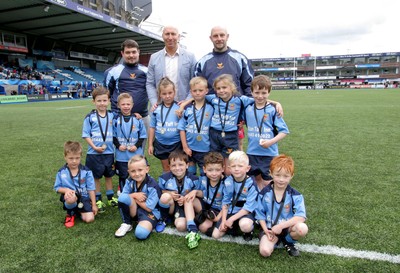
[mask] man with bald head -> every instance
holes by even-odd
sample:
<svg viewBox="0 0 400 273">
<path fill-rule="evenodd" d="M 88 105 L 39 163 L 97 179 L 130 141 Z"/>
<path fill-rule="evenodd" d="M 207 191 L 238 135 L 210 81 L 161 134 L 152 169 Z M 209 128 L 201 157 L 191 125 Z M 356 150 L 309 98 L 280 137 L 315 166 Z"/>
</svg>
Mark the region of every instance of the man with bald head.
<svg viewBox="0 0 400 273">
<path fill-rule="evenodd" d="M 236 50 L 231 49 L 227 44 L 229 37 L 229 35 L 226 28 L 220 26 L 212 27 L 211 33 L 209 38 L 213 44 L 213 51 L 205 55 L 197 62 L 195 70 L 195 76 L 201 76 L 207 79 L 208 82 L 209 94 L 214 94 L 213 83 L 215 79 L 222 74 L 228 74 L 232 75 L 238 90 L 242 95 L 251 96 L 250 86 L 254 76 L 254 72 L 250 62 L 245 55 Z"/>
<path fill-rule="evenodd" d="M 172 26 L 165 26 L 163 30 L 162 37 L 164 41 L 165 47 L 161 50 L 151 55 L 148 66 L 146 88 L 149 99 L 152 106 L 157 103 L 158 96 L 157 95 L 157 87 L 159 82 L 163 77 L 167 77 L 174 82 L 176 89 L 175 96 L 175 100 L 179 102 L 188 98 L 190 89 L 189 83 L 194 73 L 194 69 L 196 62 L 194 54 L 189 52 L 179 45 L 180 35 L 178 29 Z"/>
</svg>

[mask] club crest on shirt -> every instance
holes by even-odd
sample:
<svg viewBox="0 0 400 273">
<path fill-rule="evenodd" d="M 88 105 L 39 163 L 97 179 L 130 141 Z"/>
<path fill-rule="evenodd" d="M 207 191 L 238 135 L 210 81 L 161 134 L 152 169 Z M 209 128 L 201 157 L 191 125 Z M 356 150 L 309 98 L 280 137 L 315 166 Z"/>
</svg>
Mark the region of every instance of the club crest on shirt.
<svg viewBox="0 0 400 273">
<path fill-rule="evenodd" d="M 223 63 L 217 63 L 217 69 L 223 69 L 224 67 Z"/>
<path fill-rule="evenodd" d="M 205 114 L 205 118 L 208 119 L 210 118 L 210 115 L 207 111 Z"/>
<path fill-rule="evenodd" d="M 81 178 L 80 182 L 79 180 L 80 184 L 84 184 L 85 182 L 85 178 Z"/>
<path fill-rule="evenodd" d="M 152 220 L 155 220 L 155 216 L 151 213 L 150 213 L 147 215 L 148 217 L 149 218 Z"/>
<path fill-rule="evenodd" d="M 227 148 L 227 154 L 231 154 L 233 150 L 232 148 Z"/>
<path fill-rule="evenodd" d="M 230 110 L 234 110 L 235 108 L 235 104 L 231 103 L 229 106 L 229 108 Z"/>
<path fill-rule="evenodd" d="M 135 130 L 136 126 L 134 125 L 132 125 L 132 130 Z"/>
<path fill-rule="evenodd" d="M 288 204 L 287 204 L 284 206 L 286 213 L 289 213 L 290 209 L 290 205 Z"/>
<path fill-rule="evenodd" d="M 135 79 L 136 77 L 136 73 L 131 73 L 130 76 L 131 79 Z"/>
<path fill-rule="evenodd" d="M 242 192 L 245 194 L 246 194 L 248 190 L 247 187 L 244 187 Z M 243 181 L 243 183 L 244 183 L 244 182 Z"/>
</svg>

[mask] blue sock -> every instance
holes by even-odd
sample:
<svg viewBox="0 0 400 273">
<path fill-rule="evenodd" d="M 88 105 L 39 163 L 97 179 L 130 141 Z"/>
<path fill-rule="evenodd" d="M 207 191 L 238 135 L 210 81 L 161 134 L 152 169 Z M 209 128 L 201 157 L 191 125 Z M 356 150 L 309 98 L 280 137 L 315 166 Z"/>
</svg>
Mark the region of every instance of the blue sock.
<svg viewBox="0 0 400 273">
<path fill-rule="evenodd" d="M 188 168 L 188 172 L 194 175 L 196 175 L 197 170 L 196 165 L 190 165 Z"/>
<path fill-rule="evenodd" d="M 292 238 L 289 233 L 285 236 L 285 238 L 286 242 L 290 244 L 295 244 L 297 241 Z"/>
<path fill-rule="evenodd" d="M 100 200 L 101 202 L 102 198 L 102 194 L 100 192 L 96 192 L 96 202 Z"/>
<path fill-rule="evenodd" d="M 150 233 L 150 231 L 149 231 L 145 228 L 139 225 L 138 224 L 135 230 L 135 237 L 140 240 L 144 240 L 147 239 Z"/>
<path fill-rule="evenodd" d="M 114 191 L 112 190 L 108 190 L 106 191 L 107 199 L 110 200 L 111 200 L 114 195 Z"/>
<path fill-rule="evenodd" d="M 197 233 L 198 231 L 198 229 L 194 221 L 193 220 L 189 220 L 188 222 L 187 220 L 187 229 L 189 232 L 193 232 Z"/>
</svg>

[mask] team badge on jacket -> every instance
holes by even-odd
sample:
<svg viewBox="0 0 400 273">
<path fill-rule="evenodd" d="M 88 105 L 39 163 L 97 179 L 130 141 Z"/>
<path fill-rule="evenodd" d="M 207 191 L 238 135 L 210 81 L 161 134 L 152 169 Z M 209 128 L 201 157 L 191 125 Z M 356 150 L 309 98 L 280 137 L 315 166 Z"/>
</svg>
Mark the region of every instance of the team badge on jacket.
<svg viewBox="0 0 400 273">
<path fill-rule="evenodd" d="M 130 76 L 131 79 L 135 79 L 136 78 L 136 74 L 135 73 L 131 73 Z"/>
<path fill-rule="evenodd" d="M 223 63 L 217 63 L 217 69 L 223 69 L 224 67 Z"/>
</svg>

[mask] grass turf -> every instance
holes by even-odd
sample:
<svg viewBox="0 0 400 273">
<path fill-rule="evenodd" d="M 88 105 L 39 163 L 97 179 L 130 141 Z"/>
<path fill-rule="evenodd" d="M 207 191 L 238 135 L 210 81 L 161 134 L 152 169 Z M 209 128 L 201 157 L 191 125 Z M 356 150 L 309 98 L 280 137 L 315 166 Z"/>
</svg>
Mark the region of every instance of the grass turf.
<svg viewBox="0 0 400 273">
<path fill-rule="evenodd" d="M 63 164 L 63 143 L 67 140 L 79 140 L 87 147 L 81 139 L 82 119 L 93 107 L 90 100 L 63 101 L 0 105 L 0 135 L 2 142 L 0 149 L 0 205 L 2 220 L 0 224 L 1 257 L 0 272 L 175 272 L 286 272 L 294 270 L 298 272 L 395 272 L 399 270 L 399 264 L 302 252 L 301 258 L 292 259 L 280 248 L 267 260 L 259 256 L 257 246 L 202 240 L 199 247 L 191 251 L 187 248 L 184 238 L 165 234 L 154 234 L 144 242 L 137 241 L 131 233 L 121 240 L 112 236 L 121 223 L 117 209 L 108 207 L 105 213 L 98 216 L 93 224 L 87 225 L 78 220 L 75 227 L 67 230 L 62 224 L 64 215 L 58 197 L 52 190 L 56 172 Z M 282 102 L 285 112 L 284 118 L 291 132 L 279 145 L 280 152 L 292 155 L 297 169 L 291 185 L 304 194 L 310 231 L 308 235 L 301 243 L 334 246 L 400 255 L 400 240 L 397 232 L 400 194 L 398 187 L 400 168 L 398 157 L 400 150 L 399 104 L 400 94 L 398 89 L 381 90 L 324 90 L 302 91 L 272 91 L 271 98 Z M 161 174 L 161 167 L 157 159 L 150 157 L 151 175 L 156 178 Z"/>
</svg>

